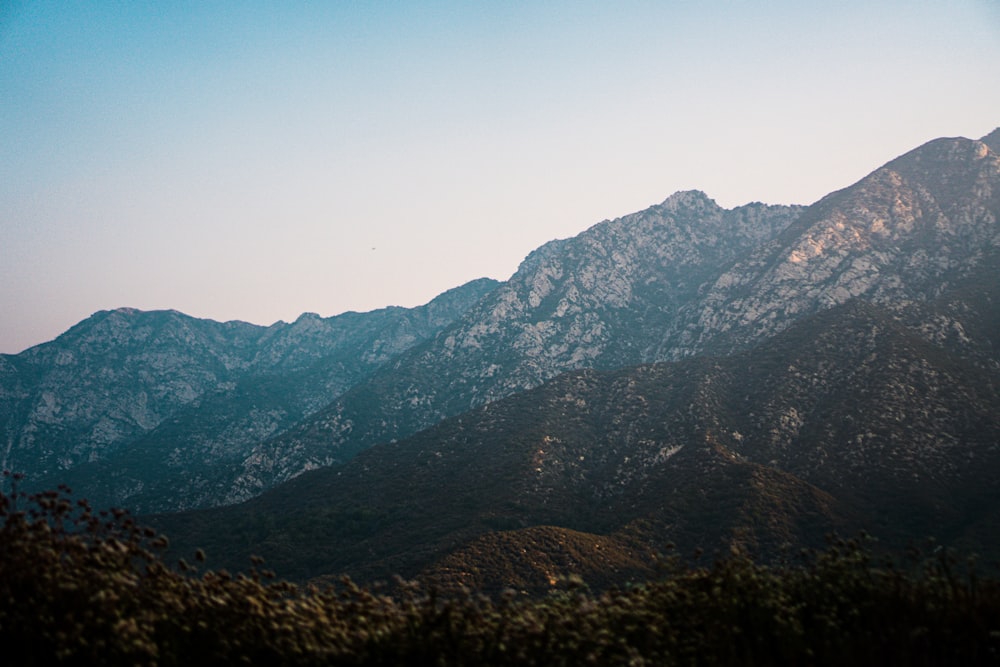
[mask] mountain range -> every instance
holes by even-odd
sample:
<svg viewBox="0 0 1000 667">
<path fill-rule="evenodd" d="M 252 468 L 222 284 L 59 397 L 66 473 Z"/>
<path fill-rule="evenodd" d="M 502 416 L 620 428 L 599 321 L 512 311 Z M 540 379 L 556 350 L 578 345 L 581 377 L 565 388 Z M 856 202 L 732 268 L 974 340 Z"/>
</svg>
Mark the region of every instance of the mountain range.
<svg viewBox="0 0 1000 667">
<path fill-rule="evenodd" d="M 476 280 L 416 309 L 393 309 L 264 327 L 197 320 L 172 312 L 113 311 L 97 314 L 50 343 L 0 358 L 0 420 L 5 438 L 2 466 L 26 471 L 30 485 L 68 482 L 83 496 L 145 512 L 184 550 L 202 546 L 224 567 L 237 569 L 258 552 L 280 573 L 293 578 L 419 576 L 446 586 L 542 589 L 570 570 L 600 585 L 647 577 L 668 542 L 681 551 L 743 549 L 772 559 L 791 548 L 820 545 L 826 533 L 866 530 L 894 548 L 927 536 L 1000 558 L 1000 492 L 993 488 L 1000 466 L 1000 224 L 1000 135 L 1000 129 L 979 140 L 951 138 L 932 140 L 808 207 L 751 204 L 726 211 L 700 191 L 676 193 L 660 204 L 540 247 L 504 282 Z"/>
<path fill-rule="evenodd" d="M 485 278 L 444 293 L 426 305 L 414 309 L 388 308 L 367 313 L 348 313 L 327 319 L 306 313 L 291 324 L 280 322 L 269 327 L 196 319 L 174 311 L 144 312 L 126 308 L 97 313 L 52 341 L 15 355 L 0 355 L 0 468 L 27 471 L 29 487 L 43 488 L 69 482 L 99 505 L 124 505 L 137 509 L 173 509 L 225 502 L 229 489 L 218 485 L 221 470 L 240 465 L 249 444 L 284 429 L 316 411 L 401 352 L 433 335 L 497 285 Z"/>
</svg>

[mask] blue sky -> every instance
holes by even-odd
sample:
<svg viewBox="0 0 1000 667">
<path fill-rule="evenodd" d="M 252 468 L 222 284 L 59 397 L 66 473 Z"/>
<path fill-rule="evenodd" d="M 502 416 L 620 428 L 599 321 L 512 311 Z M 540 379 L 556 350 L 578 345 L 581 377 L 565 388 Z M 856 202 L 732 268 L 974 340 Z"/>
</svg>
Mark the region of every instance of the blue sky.
<svg viewBox="0 0 1000 667">
<path fill-rule="evenodd" d="M 268 323 L 310 312 L 323 314 L 423 303 L 444 290 L 483 275 L 505 280 L 532 249 L 549 240 L 575 235 L 592 224 L 656 204 L 677 190 L 699 188 L 728 208 L 751 201 L 806 204 L 849 184 L 906 150 L 938 136 L 983 136 L 1000 123 L 1000 2 L 983 0 L 943 2 L 314 2 L 0 1 L 0 352 L 12 353 L 52 338 L 97 310 L 118 307 L 173 308 L 194 316 Z"/>
</svg>

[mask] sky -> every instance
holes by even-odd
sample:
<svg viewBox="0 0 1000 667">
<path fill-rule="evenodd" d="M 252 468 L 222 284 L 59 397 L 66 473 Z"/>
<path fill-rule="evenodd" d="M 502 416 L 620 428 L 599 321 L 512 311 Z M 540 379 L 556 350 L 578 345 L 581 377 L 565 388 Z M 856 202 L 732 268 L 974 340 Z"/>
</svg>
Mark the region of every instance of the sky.
<svg viewBox="0 0 1000 667">
<path fill-rule="evenodd" d="M 727 208 L 755 201 L 808 204 L 856 181 L 899 154 L 939 136 L 982 137 L 1000 124 L 1000 0 L 839 1 L 401 2 L 0 0 L 0 353 L 15 353 L 53 338 L 94 312 L 110 308 L 173 309 L 198 317 L 269 324 L 311 312 L 326 316 L 393 305 L 414 306 L 481 275 L 506 280 L 529 252 L 549 240 L 574 236 L 592 225 L 657 204 L 678 190 L 700 189 Z"/>
</svg>

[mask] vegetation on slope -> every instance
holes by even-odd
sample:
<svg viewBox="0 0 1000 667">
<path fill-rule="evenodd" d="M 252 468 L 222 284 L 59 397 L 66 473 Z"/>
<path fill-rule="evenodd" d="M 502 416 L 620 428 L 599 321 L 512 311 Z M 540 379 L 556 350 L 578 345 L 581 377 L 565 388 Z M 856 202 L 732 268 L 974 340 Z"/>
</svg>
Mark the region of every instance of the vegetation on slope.
<svg viewBox="0 0 1000 667">
<path fill-rule="evenodd" d="M 857 541 L 839 542 L 797 564 L 765 567 L 738 553 L 704 567 L 686 568 L 671 560 L 658 581 L 594 594 L 569 577 L 557 592 L 538 599 L 508 593 L 491 598 L 470 593 L 446 596 L 398 580 L 391 596 L 344 580 L 336 587 L 302 587 L 270 580 L 257 562 L 244 576 L 214 570 L 200 574 L 187 562 L 169 568 L 159 556 L 166 539 L 140 527 L 124 512 L 93 513 L 85 501 L 72 502 L 65 489 L 27 497 L 19 492 L 0 496 L 0 640 L 5 655 L 22 656 L 21 665 L 63 664 L 210 665 L 242 663 L 296 665 L 572 665 L 587 664 L 772 665 L 995 664 L 1000 657 L 1000 580 L 980 577 L 942 550 L 924 561 L 921 567 L 876 563 Z"/>
</svg>

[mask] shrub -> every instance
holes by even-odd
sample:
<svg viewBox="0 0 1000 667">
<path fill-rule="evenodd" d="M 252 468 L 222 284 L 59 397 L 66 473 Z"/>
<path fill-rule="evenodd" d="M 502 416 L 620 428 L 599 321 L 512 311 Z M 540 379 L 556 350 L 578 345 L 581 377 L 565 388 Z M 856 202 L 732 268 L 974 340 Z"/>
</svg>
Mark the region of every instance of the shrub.
<svg viewBox="0 0 1000 667">
<path fill-rule="evenodd" d="M 875 563 L 862 541 L 840 541 L 796 564 L 767 568 L 738 553 L 706 567 L 690 568 L 674 563 L 661 580 L 595 595 L 571 576 L 557 592 L 537 600 L 509 592 L 492 599 L 469 592 L 443 597 L 412 582 L 396 581 L 391 595 L 344 580 L 337 587 L 303 587 L 273 580 L 257 560 L 246 574 L 198 570 L 186 562 L 170 568 L 161 558 L 167 539 L 140 527 L 125 511 L 95 512 L 83 501 L 71 502 L 67 488 L 26 497 L 16 491 L 0 497 L 0 643 L 6 656 L 21 656 L 18 665 L 223 665 L 228 664 L 303 665 L 882 665 L 997 664 L 1000 656 L 1000 584 L 959 568 L 953 556 L 943 549 L 922 560 L 920 568 Z M 197 563 L 205 558 L 199 550 L 191 559 Z"/>
</svg>

